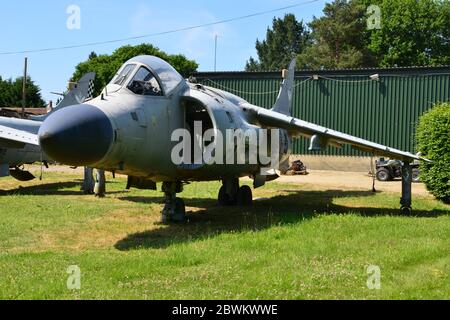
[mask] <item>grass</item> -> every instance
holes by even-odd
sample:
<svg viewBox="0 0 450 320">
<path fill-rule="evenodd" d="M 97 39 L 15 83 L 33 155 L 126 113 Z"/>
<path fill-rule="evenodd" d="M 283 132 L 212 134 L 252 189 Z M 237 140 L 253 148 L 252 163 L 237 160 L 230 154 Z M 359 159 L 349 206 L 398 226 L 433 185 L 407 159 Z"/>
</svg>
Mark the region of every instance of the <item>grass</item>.
<svg viewBox="0 0 450 320">
<path fill-rule="evenodd" d="M 186 224 L 159 225 L 162 192 L 137 190 L 125 191 L 125 179 L 109 180 L 107 198 L 100 199 L 79 193 L 80 175 L 51 173 L 41 182 L 19 183 L 9 178 L 1 180 L 0 205 L 0 299 L 11 299 L 269 299 L 450 299 L 450 208 L 428 196 L 414 196 L 415 215 L 407 217 L 398 215 L 399 194 L 351 190 L 321 190 L 312 185 L 270 183 L 254 192 L 254 197 L 264 198 L 249 208 L 216 207 L 217 182 L 197 183 L 186 186 L 181 196 L 185 199 L 189 220 Z M 381 268 L 381 290 L 369 290 L 366 284 L 368 277 L 366 269 L 371 264 Z M 81 268 L 81 290 L 68 290 L 66 284 L 70 264 Z"/>
</svg>

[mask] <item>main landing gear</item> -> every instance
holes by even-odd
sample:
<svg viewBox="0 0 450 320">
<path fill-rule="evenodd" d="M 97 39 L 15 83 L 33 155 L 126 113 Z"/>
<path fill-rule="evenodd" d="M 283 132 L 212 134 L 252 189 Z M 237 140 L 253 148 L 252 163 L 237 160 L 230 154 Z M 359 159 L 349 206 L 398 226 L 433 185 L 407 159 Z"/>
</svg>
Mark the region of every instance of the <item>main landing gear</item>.
<svg viewBox="0 0 450 320">
<path fill-rule="evenodd" d="M 243 206 L 248 206 L 252 204 L 252 192 L 250 187 L 246 185 L 239 187 L 239 178 L 232 178 L 230 179 L 223 179 L 222 183 L 223 183 L 219 191 L 218 198 L 218 204 L 221 206 L 230 206 L 234 205 Z"/>
<path fill-rule="evenodd" d="M 183 191 L 183 186 L 181 182 L 163 182 L 162 186 L 162 190 L 164 193 L 164 206 L 161 219 L 162 223 L 179 222 L 185 221 L 186 215 L 184 201 L 180 198 L 176 197 L 176 194 Z M 252 204 L 252 191 L 250 187 L 246 185 L 239 187 L 239 178 L 222 179 L 223 184 L 219 191 L 218 200 L 219 205 L 224 206 L 230 206 L 234 205 L 243 206 L 248 206 Z"/>
<path fill-rule="evenodd" d="M 185 219 L 185 206 L 184 201 L 180 198 L 176 198 L 176 193 L 182 192 L 183 186 L 181 182 L 163 182 L 162 186 L 162 190 L 165 195 L 164 201 L 165 205 L 162 211 L 162 223 L 177 222 L 183 222 Z"/>
</svg>

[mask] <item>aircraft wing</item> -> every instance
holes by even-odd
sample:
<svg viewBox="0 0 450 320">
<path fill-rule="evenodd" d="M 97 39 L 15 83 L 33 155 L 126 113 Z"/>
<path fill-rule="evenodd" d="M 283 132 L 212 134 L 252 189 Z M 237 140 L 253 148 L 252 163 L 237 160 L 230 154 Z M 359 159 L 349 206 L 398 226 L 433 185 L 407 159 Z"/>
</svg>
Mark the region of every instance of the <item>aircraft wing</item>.
<svg viewBox="0 0 450 320">
<path fill-rule="evenodd" d="M 396 149 L 373 142 L 350 135 L 324 127 L 283 114 L 255 106 L 253 109 L 259 122 L 263 125 L 269 127 L 281 128 L 286 130 L 291 134 L 295 136 L 304 136 L 311 139 L 311 144 L 309 150 L 314 151 L 321 150 L 329 145 L 340 147 L 344 144 L 349 144 L 354 148 L 363 151 L 404 161 L 421 160 L 430 161 L 414 154 Z"/>
<path fill-rule="evenodd" d="M 0 140 L 6 140 L 11 142 L 15 142 L 29 144 L 39 146 L 38 136 L 37 135 L 24 130 L 20 130 L 1 125 L 0 126 Z"/>
</svg>

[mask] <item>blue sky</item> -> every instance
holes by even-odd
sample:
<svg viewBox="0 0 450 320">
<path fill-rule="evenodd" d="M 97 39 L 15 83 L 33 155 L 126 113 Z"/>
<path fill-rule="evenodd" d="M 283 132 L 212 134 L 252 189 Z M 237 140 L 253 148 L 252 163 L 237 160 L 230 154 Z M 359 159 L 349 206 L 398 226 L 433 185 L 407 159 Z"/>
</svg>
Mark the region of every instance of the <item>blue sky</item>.
<svg viewBox="0 0 450 320">
<path fill-rule="evenodd" d="M 196 0 L 149 1 L 137 0 L 122 1 L 104 0 L 73 0 L 69 1 L 41 0 L 21 2 L 10 1 L 2 3 L 0 14 L 0 29 L 2 33 L 0 44 L 0 52 L 30 50 L 111 40 L 149 34 L 217 21 L 296 4 L 306 0 L 268 0 L 264 1 L 250 0 L 245 1 L 231 0 L 226 1 Z M 16 77 L 23 73 L 23 60 L 26 55 L 29 59 L 29 74 L 41 88 L 41 92 L 45 100 L 57 100 L 51 91 L 60 92 L 64 91 L 76 65 L 85 60 L 91 51 L 99 53 L 111 53 L 116 48 L 126 44 L 150 43 L 169 53 L 180 53 L 199 62 L 199 71 L 209 71 L 214 69 L 214 36 L 218 35 L 217 71 L 243 70 L 246 60 L 251 56 L 256 56 L 255 43 L 256 38 L 264 39 L 266 30 L 274 16 L 281 17 L 286 13 L 294 13 L 297 18 L 309 22 L 313 16 L 320 16 L 325 2 L 321 0 L 294 8 L 237 21 L 176 33 L 117 43 L 57 51 L 9 55 L 0 55 L 0 74 L 3 78 Z M 66 11 L 70 5 L 77 5 L 81 11 L 81 29 L 69 30 L 66 25 L 69 15 Z"/>
</svg>

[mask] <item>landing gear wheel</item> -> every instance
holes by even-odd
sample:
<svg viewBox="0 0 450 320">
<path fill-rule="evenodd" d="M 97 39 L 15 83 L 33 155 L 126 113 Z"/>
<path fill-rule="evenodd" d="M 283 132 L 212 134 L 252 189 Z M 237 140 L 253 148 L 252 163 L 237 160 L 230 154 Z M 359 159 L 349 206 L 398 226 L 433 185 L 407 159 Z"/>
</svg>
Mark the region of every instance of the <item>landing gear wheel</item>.
<svg viewBox="0 0 450 320">
<path fill-rule="evenodd" d="M 420 176 L 419 178 L 420 173 L 419 169 L 415 168 L 417 169 L 412 169 L 412 182 L 418 183 L 419 181 L 420 183 Z"/>
<path fill-rule="evenodd" d="M 242 206 L 250 206 L 252 203 L 252 191 L 250 187 L 245 185 L 240 187 L 237 194 L 237 205 Z"/>
<path fill-rule="evenodd" d="M 388 170 L 384 168 L 381 168 L 377 170 L 376 175 L 377 180 L 382 181 L 387 181 L 391 180 L 391 176 Z"/>
<path fill-rule="evenodd" d="M 177 222 L 181 222 L 185 221 L 185 206 L 184 201 L 180 198 L 175 198 L 175 200 L 169 203 L 166 203 L 162 213 L 162 223 Z"/>
<path fill-rule="evenodd" d="M 175 208 L 174 213 L 171 220 L 175 222 L 184 222 L 185 220 L 185 205 L 183 199 L 179 198 L 176 198 L 175 203 Z"/>
<path fill-rule="evenodd" d="M 230 178 L 226 179 L 223 179 L 222 183 L 223 183 L 219 191 L 218 198 L 218 204 L 221 206 L 232 206 L 237 204 L 237 196 L 239 189 L 239 179 L 237 178 Z"/>
<path fill-rule="evenodd" d="M 227 194 L 224 186 L 221 186 L 219 190 L 218 197 L 218 205 L 221 206 L 225 206 L 229 205 L 230 202 L 228 194 Z"/>
<path fill-rule="evenodd" d="M 400 210 L 401 210 L 401 214 L 405 216 L 410 216 L 412 213 L 412 208 L 409 206 L 402 206 Z"/>
<path fill-rule="evenodd" d="M 218 202 L 219 206 L 231 206 L 236 204 L 236 199 L 233 198 L 235 197 L 231 197 L 227 194 L 224 186 L 222 186 L 219 191 L 218 198 Z"/>
</svg>

